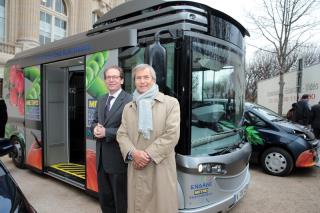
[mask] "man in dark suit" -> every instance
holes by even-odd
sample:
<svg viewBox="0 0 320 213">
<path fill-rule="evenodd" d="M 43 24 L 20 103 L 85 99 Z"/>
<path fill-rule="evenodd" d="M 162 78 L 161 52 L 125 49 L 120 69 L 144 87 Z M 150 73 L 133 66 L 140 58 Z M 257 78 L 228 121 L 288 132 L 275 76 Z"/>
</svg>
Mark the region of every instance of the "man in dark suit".
<svg viewBox="0 0 320 213">
<path fill-rule="evenodd" d="M 315 136 L 318 139 L 320 139 L 320 100 L 318 104 L 312 106 L 311 111 L 311 125 L 313 129 Z"/>
<path fill-rule="evenodd" d="M 104 75 L 104 79 L 109 91 L 110 92 L 98 100 L 94 119 L 91 125 L 91 130 L 96 139 L 96 148 L 98 180 L 99 199 L 102 211 L 105 213 L 127 213 L 127 166 L 124 162 L 121 154 L 119 146 L 116 140 L 116 134 L 121 122 L 123 107 L 132 100 L 131 96 L 120 88 L 124 81 L 124 74 L 122 69 L 117 66 L 113 66 L 105 70 Z"/>
</svg>

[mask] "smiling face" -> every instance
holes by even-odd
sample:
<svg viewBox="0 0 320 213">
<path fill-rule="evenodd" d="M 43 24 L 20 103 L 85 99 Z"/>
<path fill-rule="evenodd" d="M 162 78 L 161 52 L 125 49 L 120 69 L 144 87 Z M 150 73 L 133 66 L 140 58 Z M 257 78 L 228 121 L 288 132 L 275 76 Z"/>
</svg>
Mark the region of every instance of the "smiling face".
<svg viewBox="0 0 320 213">
<path fill-rule="evenodd" d="M 135 74 L 135 85 L 137 90 L 140 94 L 144 93 L 150 89 L 153 85 L 155 82 L 155 81 L 152 77 L 151 73 L 148 68 L 144 68 L 146 69 L 137 70 Z"/>
<path fill-rule="evenodd" d="M 121 79 L 120 72 L 120 71 L 114 68 L 111 68 L 105 72 L 105 82 L 107 86 L 110 93 L 111 94 L 113 94 L 119 90 L 124 81 L 122 77 Z"/>
</svg>

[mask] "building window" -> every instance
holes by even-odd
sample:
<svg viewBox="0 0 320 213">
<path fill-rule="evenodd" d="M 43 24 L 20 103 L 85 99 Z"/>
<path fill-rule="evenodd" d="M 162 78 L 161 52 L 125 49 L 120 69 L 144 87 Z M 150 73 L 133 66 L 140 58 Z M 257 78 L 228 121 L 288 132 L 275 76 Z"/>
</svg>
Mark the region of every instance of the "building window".
<svg viewBox="0 0 320 213">
<path fill-rule="evenodd" d="M 41 4 L 40 11 L 40 30 L 39 41 L 41 45 L 61 39 L 65 37 L 66 37 L 67 27 L 67 15 L 65 3 L 63 0 L 40 0 Z"/>
<path fill-rule="evenodd" d="M 5 10 L 5 0 L 0 0 L 0 42 L 4 42 L 5 40 L 5 15 L 6 17 Z"/>
<path fill-rule="evenodd" d="M 92 12 L 92 24 L 96 23 L 97 21 L 100 17 L 98 13 L 96 12 Z"/>
</svg>

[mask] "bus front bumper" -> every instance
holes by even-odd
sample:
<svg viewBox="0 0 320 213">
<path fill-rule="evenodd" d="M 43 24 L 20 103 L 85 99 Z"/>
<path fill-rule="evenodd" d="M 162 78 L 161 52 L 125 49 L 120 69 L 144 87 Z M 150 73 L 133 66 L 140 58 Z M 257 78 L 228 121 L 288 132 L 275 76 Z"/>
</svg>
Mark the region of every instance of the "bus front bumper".
<svg viewBox="0 0 320 213">
<path fill-rule="evenodd" d="M 225 199 L 219 202 L 209 205 L 201 207 L 190 209 L 179 209 L 178 212 L 181 213 L 223 213 L 228 211 L 235 207 L 238 202 L 246 195 L 249 185 L 251 177 L 249 170 L 249 164 L 246 169 L 246 177 L 241 187 L 230 196 L 229 196 Z"/>
</svg>

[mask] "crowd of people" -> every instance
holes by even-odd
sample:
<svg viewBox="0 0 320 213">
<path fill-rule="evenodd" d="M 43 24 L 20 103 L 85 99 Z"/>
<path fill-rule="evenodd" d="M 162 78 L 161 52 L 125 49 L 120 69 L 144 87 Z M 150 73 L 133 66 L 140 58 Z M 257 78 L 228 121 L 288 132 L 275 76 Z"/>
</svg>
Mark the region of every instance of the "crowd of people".
<svg viewBox="0 0 320 213">
<path fill-rule="evenodd" d="M 309 105 L 309 100 L 310 96 L 308 94 L 304 94 L 298 102 L 292 104 L 292 108 L 288 111 L 287 115 L 287 119 L 306 126 L 311 125 L 311 129 L 312 128 L 316 138 L 320 140 L 320 100 L 319 103 L 314 105 L 311 108 Z"/>
</svg>

